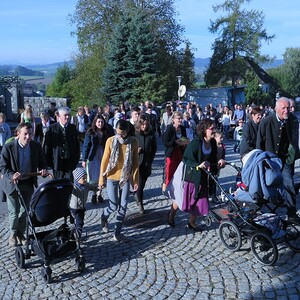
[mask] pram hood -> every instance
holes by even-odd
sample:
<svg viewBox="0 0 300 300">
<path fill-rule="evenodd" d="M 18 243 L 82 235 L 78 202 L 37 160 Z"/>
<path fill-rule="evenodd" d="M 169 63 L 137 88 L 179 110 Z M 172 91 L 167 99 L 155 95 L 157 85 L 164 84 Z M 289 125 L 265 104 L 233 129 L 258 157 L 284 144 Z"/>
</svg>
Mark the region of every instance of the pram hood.
<svg viewBox="0 0 300 300">
<path fill-rule="evenodd" d="M 242 171 L 242 180 L 243 184 L 247 187 L 246 191 L 238 190 L 236 200 L 247 201 L 247 197 L 255 201 L 262 199 L 273 202 L 277 202 L 278 198 L 283 194 L 283 179 L 281 171 L 282 163 L 280 159 L 271 152 L 255 149 L 250 152 L 247 156 L 247 160 L 244 160 L 244 165 Z"/>
<path fill-rule="evenodd" d="M 37 227 L 42 226 L 48 225 L 61 218 L 69 215 L 69 199 L 73 189 L 73 183 L 68 179 L 54 179 L 40 185 L 34 193 L 31 199 L 29 206 L 29 215 L 33 226 Z"/>
</svg>

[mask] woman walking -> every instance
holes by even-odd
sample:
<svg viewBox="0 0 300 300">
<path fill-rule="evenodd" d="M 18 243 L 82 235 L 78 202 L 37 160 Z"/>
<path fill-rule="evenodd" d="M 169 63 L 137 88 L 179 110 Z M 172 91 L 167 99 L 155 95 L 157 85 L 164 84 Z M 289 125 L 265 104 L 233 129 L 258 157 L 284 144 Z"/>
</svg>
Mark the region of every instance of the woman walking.
<svg viewBox="0 0 300 300">
<path fill-rule="evenodd" d="M 130 185 L 132 184 L 134 193 L 138 190 L 138 178 L 139 174 L 138 161 L 138 140 L 134 137 L 128 135 L 129 128 L 129 124 L 126 120 L 120 119 L 116 125 L 116 134 L 107 140 L 101 164 L 99 182 L 99 186 L 100 190 L 106 186 L 109 199 L 109 205 L 105 208 L 101 217 L 101 223 L 102 231 L 106 234 L 109 230 L 108 223 L 108 219 L 111 213 L 117 210 L 116 220 L 114 234 L 114 240 L 119 241 L 126 241 L 126 239 L 121 233 L 122 227 L 126 212 L 130 189 Z"/>
<path fill-rule="evenodd" d="M 135 194 L 134 197 L 139 208 L 141 214 L 145 213 L 144 212 L 143 197 L 143 193 L 146 182 L 148 178 L 151 174 L 152 163 L 154 159 L 157 148 L 156 139 L 155 135 L 150 126 L 150 120 L 148 114 L 141 114 L 138 119 L 138 121 L 135 127 L 135 136 L 139 142 L 138 154 L 139 152 L 139 185 L 138 189 Z"/>
<path fill-rule="evenodd" d="M 197 125 L 197 131 L 199 138 L 193 140 L 187 147 L 183 156 L 183 161 L 187 169 L 191 169 L 191 174 L 189 177 L 189 181 L 184 181 L 183 203 L 179 204 L 183 200 L 179 199 L 175 199 L 172 204 L 171 209 L 168 215 L 168 223 L 171 227 L 175 227 L 175 216 L 180 204 L 182 211 L 190 212 L 190 218 L 188 222 L 188 227 L 195 231 L 201 231 L 201 228 L 197 226 L 196 221 L 197 216 L 208 215 L 208 202 L 209 184 L 208 176 L 203 169 L 207 169 L 216 175 L 218 166 L 221 167 L 226 163 L 223 159 L 217 161 L 217 146 L 214 137 L 216 126 L 214 121 L 209 119 L 204 119 Z"/>
<path fill-rule="evenodd" d="M 97 184 L 99 179 L 100 172 L 100 168 L 105 146 L 106 142 L 108 138 L 114 135 L 113 129 L 107 125 L 104 118 L 101 114 L 97 114 L 92 123 L 91 127 L 86 132 L 84 141 L 82 149 L 82 167 L 87 169 L 88 177 L 88 182 Z M 93 194 L 91 200 L 92 203 L 101 202 L 102 199 L 99 194 L 97 198 L 96 192 L 92 191 Z"/>
</svg>

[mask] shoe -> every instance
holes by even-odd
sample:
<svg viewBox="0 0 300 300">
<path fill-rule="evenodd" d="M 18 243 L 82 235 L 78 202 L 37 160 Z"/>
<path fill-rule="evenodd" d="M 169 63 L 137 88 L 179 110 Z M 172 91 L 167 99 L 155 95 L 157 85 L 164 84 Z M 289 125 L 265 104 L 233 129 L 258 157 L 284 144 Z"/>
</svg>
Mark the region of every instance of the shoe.
<svg viewBox="0 0 300 300">
<path fill-rule="evenodd" d="M 188 228 L 194 230 L 196 232 L 201 232 L 202 231 L 201 227 L 198 226 L 194 224 L 192 224 L 191 225 L 190 220 L 187 225 L 188 225 Z"/>
<path fill-rule="evenodd" d="M 104 203 L 104 200 L 101 194 L 98 194 L 97 197 L 97 203 L 99 204 Z"/>
<path fill-rule="evenodd" d="M 21 234 L 17 234 L 17 239 L 18 243 L 24 246 L 28 245 L 27 244 L 27 241 L 25 237 L 23 237 L 25 236 Z"/>
<path fill-rule="evenodd" d="M 108 223 L 107 219 L 105 218 L 103 214 L 102 214 L 101 218 L 101 222 L 102 232 L 107 233 L 109 232 Z"/>
<path fill-rule="evenodd" d="M 175 225 L 174 216 L 173 219 L 172 221 L 170 221 L 171 217 L 171 211 L 169 211 L 167 221 L 169 226 L 173 228 L 175 227 Z"/>
<path fill-rule="evenodd" d="M 133 240 L 127 237 L 122 234 L 117 234 L 119 235 L 114 234 L 113 239 L 114 241 L 123 242 L 129 242 Z"/>
<path fill-rule="evenodd" d="M 18 246 L 17 245 L 17 241 L 16 234 L 12 234 L 9 238 L 8 242 L 9 246 L 14 247 Z"/>
<path fill-rule="evenodd" d="M 91 199 L 91 203 L 95 205 L 96 203 L 97 205 L 97 195 L 95 194 L 93 194 Z"/>
</svg>

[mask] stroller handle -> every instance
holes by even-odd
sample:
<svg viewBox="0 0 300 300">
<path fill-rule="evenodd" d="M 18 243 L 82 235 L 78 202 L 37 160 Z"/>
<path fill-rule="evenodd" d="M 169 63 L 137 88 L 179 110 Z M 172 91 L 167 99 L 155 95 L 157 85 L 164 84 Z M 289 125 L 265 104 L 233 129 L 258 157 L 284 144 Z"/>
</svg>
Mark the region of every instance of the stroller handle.
<svg viewBox="0 0 300 300">
<path fill-rule="evenodd" d="M 37 172 L 27 173 L 22 174 L 22 177 L 30 177 L 37 176 L 41 176 L 41 171 Z M 52 179 L 55 177 L 50 173 L 49 172 L 46 176 L 46 177 L 50 177 Z"/>
</svg>

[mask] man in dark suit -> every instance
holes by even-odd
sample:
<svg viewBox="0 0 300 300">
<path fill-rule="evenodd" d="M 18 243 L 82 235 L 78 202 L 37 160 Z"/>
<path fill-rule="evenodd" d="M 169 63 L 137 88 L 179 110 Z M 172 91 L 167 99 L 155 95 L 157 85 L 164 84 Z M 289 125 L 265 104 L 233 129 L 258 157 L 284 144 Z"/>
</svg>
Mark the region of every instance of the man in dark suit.
<svg viewBox="0 0 300 300">
<path fill-rule="evenodd" d="M 27 123 L 20 123 L 17 128 L 17 137 L 15 140 L 4 145 L 2 150 L 0 164 L 0 170 L 4 177 L 2 187 L 7 196 L 7 203 L 8 207 L 10 228 L 12 233 L 9 239 L 9 246 L 16 246 L 18 242 L 24 245 L 26 242 L 24 235 L 26 227 L 26 212 L 24 206 L 28 207 L 31 197 L 34 191 L 34 186 L 37 186 L 37 176 L 26 176 L 25 174 L 32 173 L 36 173 L 38 168 L 42 176 L 47 176 L 47 168 L 45 158 L 40 144 L 32 140 L 33 129 L 31 124 Z M 21 200 L 15 188 L 17 185 L 24 201 Z"/>
<path fill-rule="evenodd" d="M 80 155 L 80 150 L 77 132 L 75 124 L 70 124 L 70 109 L 67 107 L 60 107 L 58 110 L 58 115 L 59 119 L 58 122 L 50 126 L 46 134 L 43 147 L 46 158 L 47 163 L 49 167 L 53 170 L 53 174 L 55 178 L 67 178 L 73 181 L 72 171 L 77 167 L 79 161 Z"/>
<path fill-rule="evenodd" d="M 281 159 L 283 167 L 282 169 L 283 179 L 284 179 L 283 183 L 287 192 L 286 195 L 286 200 L 288 207 L 288 214 L 289 218 L 297 218 L 296 211 L 296 196 L 293 177 L 294 173 L 294 161 L 299 158 L 299 148 L 298 144 L 299 130 L 299 123 L 296 117 L 290 113 L 290 104 L 289 99 L 282 97 L 276 100 L 275 113 L 263 119 L 262 120 L 259 127 L 256 143 L 256 148 L 266 151 L 270 151 L 276 155 Z"/>
<path fill-rule="evenodd" d="M 49 115 L 47 112 L 43 112 L 40 114 L 41 122 L 36 124 L 35 133 L 35 141 L 38 141 L 43 147 L 44 139 L 45 135 L 49 128 L 51 124 L 57 123 L 55 121 L 51 120 Z"/>
</svg>

